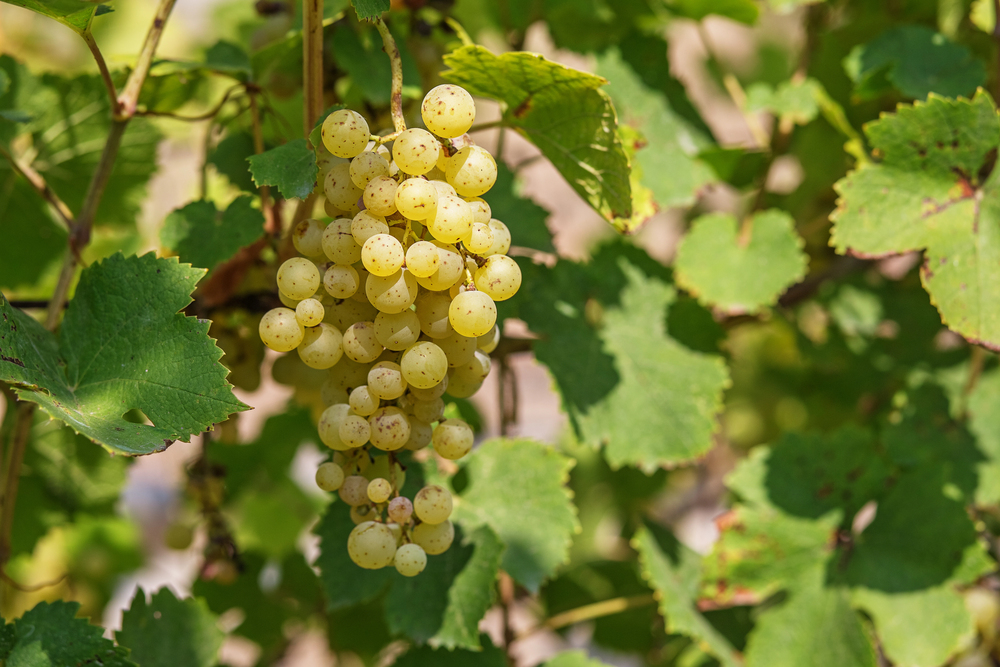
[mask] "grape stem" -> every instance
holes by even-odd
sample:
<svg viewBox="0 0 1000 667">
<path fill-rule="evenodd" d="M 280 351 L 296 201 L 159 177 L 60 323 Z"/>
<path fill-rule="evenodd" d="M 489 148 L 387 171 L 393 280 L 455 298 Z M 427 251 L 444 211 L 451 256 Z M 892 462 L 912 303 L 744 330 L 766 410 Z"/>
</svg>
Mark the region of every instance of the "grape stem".
<svg viewBox="0 0 1000 667">
<path fill-rule="evenodd" d="M 100 72 L 101 77 L 109 96 L 109 100 L 114 108 L 118 104 L 118 94 L 103 55 L 98 46 L 89 27 L 81 35 L 91 52 Z"/>
<path fill-rule="evenodd" d="M 402 95 L 403 77 L 401 56 L 397 45 L 386 24 L 381 18 L 377 18 L 374 22 L 377 29 L 382 38 L 385 52 L 389 56 L 392 76 L 391 91 L 391 102 L 390 106 L 394 127 L 397 133 L 407 130 L 402 107 Z"/>
</svg>

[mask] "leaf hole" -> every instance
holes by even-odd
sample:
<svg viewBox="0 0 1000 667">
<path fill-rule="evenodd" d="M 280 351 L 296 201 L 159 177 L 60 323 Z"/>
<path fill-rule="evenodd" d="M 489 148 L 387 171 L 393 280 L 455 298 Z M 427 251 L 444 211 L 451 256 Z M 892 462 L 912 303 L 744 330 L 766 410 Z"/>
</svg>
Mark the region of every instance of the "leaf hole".
<svg viewBox="0 0 1000 667">
<path fill-rule="evenodd" d="M 131 423 L 140 424 L 151 426 L 155 426 L 148 416 L 143 412 L 141 408 L 135 407 L 122 414 L 122 419 Z"/>
</svg>

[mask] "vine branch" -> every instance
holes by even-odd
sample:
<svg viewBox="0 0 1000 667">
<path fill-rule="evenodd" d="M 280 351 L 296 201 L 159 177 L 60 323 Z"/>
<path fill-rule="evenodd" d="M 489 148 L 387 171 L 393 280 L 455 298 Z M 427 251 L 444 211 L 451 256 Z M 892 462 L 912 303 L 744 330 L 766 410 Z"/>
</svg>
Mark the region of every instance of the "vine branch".
<svg viewBox="0 0 1000 667">
<path fill-rule="evenodd" d="M 81 35 L 87 45 L 99 69 L 101 78 L 108 93 L 112 108 L 116 108 L 118 103 L 118 93 L 102 53 L 99 48 L 89 28 Z"/>
<path fill-rule="evenodd" d="M 303 45 L 304 105 L 304 126 L 307 138 L 324 110 L 323 53 L 323 0 L 303 0 Z"/>
<path fill-rule="evenodd" d="M 383 41 L 385 53 L 389 56 L 392 76 L 391 93 L 391 114 L 395 130 L 401 132 L 406 129 L 406 125 L 402 108 L 402 93 L 403 77 L 401 56 L 397 45 L 386 24 L 382 19 L 375 19 L 375 25 Z"/>
<path fill-rule="evenodd" d="M 36 171 L 28 164 L 22 162 L 14 157 L 4 148 L 0 146 L 0 154 L 10 163 L 14 170 L 23 176 L 42 197 L 54 208 L 67 230 L 73 226 L 73 214 L 69 208 L 49 186 L 43 176 Z"/>
</svg>

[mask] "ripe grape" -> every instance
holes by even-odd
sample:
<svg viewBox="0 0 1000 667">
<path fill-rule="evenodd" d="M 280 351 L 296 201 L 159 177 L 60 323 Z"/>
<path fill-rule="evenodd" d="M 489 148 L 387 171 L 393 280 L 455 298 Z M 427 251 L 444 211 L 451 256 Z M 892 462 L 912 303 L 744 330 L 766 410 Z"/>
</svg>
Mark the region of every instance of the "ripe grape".
<svg viewBox="0 0 1000 667">
<path fill-rule="evenodd" d="M 401 268 L 404 262 L 405 254 L 402 246 L 398 240 L 386 233 L 380 233 L 369 237 L 364 243 L 362 250 L 362 260 L 365 267 L 372 275 L 383 277 L 393 274 Z"/>
<path fill-rule="evenodd" d="M 370 132 L 368 124 L 364 117 L 354 111 L 344 109 L 332 112 L 324 121 L 321 130 L 322 142 L 329 152 L 335 156 L 343 158 L 352 158 L 364 151 L 370 139 Z"/>
<path fill-rule="evenodd" d="M 394 400 L 403 395 L 408 385 L 403 377 L 399 364 L 389 361 L 382 361 L 373 365 L 368 375 L 368 390 L 374 396 L 382 400 Z"/>
<path fill-rule="evenodd" d="M 338 492 L 341 499 L 347 504 L 353 507 L 366 503 L 368 501 L 367 492 L 368 481 L 365 477 L 358 475 L 351 475 L 345 479 Z"/>
<path fill-rule="evenodd" d="M 393 563 L 397 547 L 396 539 L 389 528 L 384 524 L 373 521 L 366 521 L 356 526 L 349 535 L 348 542 L 348 552 L 351 559 L 358 565 L 367 569 L 380 569 Z"/>
<path fill-rule="evenodd" d="M 494 237 L 494 242 L 490 249 L 482 254 L 485 256 L 504 254 L 508 253 L 511 243 L 511 235 L 509 230 L 505 224 L 500 221 L 492 218 L 488 223 Z"/>
<path fill-rule="evenodd" d="M 379 518 L 374 513 L 374 506 L 366 501 L 365 503 L 350 508 L 350 517 L 354 524 L 356 525 Z"/>
<path fill-rule="evenodd" d="M 347 162 L 335 166 L 328 172 L 323 182 L 324 194 L 328 201 L 334 206 L 346 212 L 354 212 L 359 209 L 358 201 L 364 191 L 353 183 L 350 174 L 350 166 Z"/>
<path fill-rule="evenodd" d="M 280 267 L 277 273 L 277 285 L 280 292 L 291 299 L 300 300 L 313 296 L 319 287 L 320 281 L 319 270 L 313 262 L 305 258 L 297 257 L 286 260 Z"/>
<path fill-rule="evenodd" d="M 328 492 L 337 491 L 343 483 L 345 478 L 344 472 L 340 465 L 332 462 L 325 462 L 318 467 L 315 478 L 317 486 L 322 490 Z"/>
<path fill-rule="evenodd" d="M 389 163 L 386 158 L 376 152 L 370 151 L 364 151 L 351 160 L 349 171 L 352 181 L 358 188 L 365 188 L 372 179 L 378 176 L 383 176 L 388 177 L 390 172 Z"/>
<path fill-rule="evenodd" d="M 427 173 L 435 166 L 441 149 L 436 139 L 428 131 L 417 128 L 412 128 L 402 131 L 393 143 L 392 153 L 394 161 L 401 171 L 409 175 L 417 176 Z"/>
<path fill-rule="evenodd" d="M 495 301 L 502 301 L 508 299 L 514 295 L 521 285 L 522 277 L 520 268 L 514 260 L 505 255 L 493 255 L 488 257 L 484 265 L 475 270 L 474 279 L 476 287 Z"/>
<path fill-rule="evenodd" d="M 322 242 L 322 237 L 325 225 L 316 219 L 306 219 L 297 224 L 292 233 L 292 241 L 294 246 L 299 253 L 308 257 L 318 257 L 323 255 Z"/>
<path fill-rule="evenodd" d="M 438 193 L 435 187 L 428 181 L 421 178 L 409 178 L 401 183 L 395 191 L 395 204 L 398 211 L 410 220 L 425 220 L 437 202 Z"/>
<path fill-rule="evenodd" d="M 382 216 L 375 215 L 369 210 L 363 210 L 356 214 L 353 219 L 351 225 L 351 233 L 356 243 L 362 246 L 372 236 L 379 234 L 389 234 L 389 227 Z"/>
<path fill-rule="evenodd" d="M 466 146 L 449 158 L 446 173 L 447 180 L 454 187 L 458 194 L 467 197 L 477 197 L 487 192 L 495 183 L 497 176 L 497 165 L 492 155 L 486 150 L 478 146 Z"/>
<path fill-rule="evenodd" d="M 288 308 L 275 308 L 266 313 L 262 318 L 259 325 L 259 333 L 264 345 L 278 352 L 287 352 L 293 350 L 302 342 L 304 335 L 304 327 L 298 322 L 295 311 Z"/>
<path fill-rule="evenodd" d="M 331 368 L 339 361 L 343 353 L 343 337 L 339 329 L 334 326 L 324 322 L 317 326 L 305 330 L 302 342 L 298 348 L 298 353 L 302 361 L 311 368 L 318 369 L 324 369 Z"/>
<path fill-rule="evenodd" d="M 394 451 L 402 448 L 408 440 L 410 435 L 410 425 L 404 412 L 395 406 L 387 406 L 378 409 L 369 419 L 371 430 L 370 440 L 372 445 L 384 451 Z"/>
<path fill-rule="evenodd" d="M 392 494 L 392 486 L 388 480 L 381 478 L 375 478 L 369 482 L 367 489 L 368 496 L 371 501 L 378 504 L 386 502 Z"/>
<path fill-rule="evenodd" d="M 451 545 L 454 539 L 454 526 L 449 520 L 439 524 L 420 523 L 412 531 L 413 542 L 423 548 L 428 555 L 438 555 L 444 553 Z"/>
<path fill-rule="evenodd" d="M 468 235 L 462 238 L 462 242 L 469 251 L 476 254 L 481 254 L 489 250 L 495 241 L 492 229 L 485 223 L 476 221 L 473 224 Z"/>
<path fill-rule="evenodd" d="M 500 337 L 499 327 L 495 324 L 489 332 L 478 337 L 477 341 L 478 349 L 486 354 L 491 353 L 496 348 L 499 343 Z"/>
<path fill-rule="evenodd" d="M 432 212 L 427 219 L 427 226 L 434 238 L 444 243 L 456 243 L 469 234 L 473 223 L 471 207 L 462 199 L 453 195 L 440 195 Z"/>
<path fill-rule="evenodd" d="M 368 442 L 370 435 L 370 426 L 367 420 L 363 416 L 356 415 L 348 415 L 341 423 L 339 429 L 339 435 L 342 442 L 347 446 L 351 448 L 356 448 L 364 445 Z"/>
<path fill-rule="evenodd" d="M 365 287 L 365 293 L 372 304 L 381 312 L 392 314 L 400 313 L 409 308 L 414 302 L 418 294 L 418 281 L 408 270 L 400 269 L 390 275 L 384 276 L 369 275 Z"/>
<path fill-rule="evenodd" d="M 405 446 L 407 450 L 416 451 L 424 448 L 431 442 L 433 429 L 430 424 L 419 419 L 414 416 L 410 421 L 411 431 L 410 438 Z"/>
<path fill-rule="evenodd" d="M 408 577 L 412 577 L 418 575 L 425 569 L 427 561 L 427 555 L 423 548 L 415 544 L 404 544 L 397 549 L 394 559 L 394 564 L 397 571 L 402 575 Z"/>
<path fill-rule="evenodd" d="M 409 271 L 417 278 L 426 278 L 432 276 L 437 270 L 439 266 L 439 248 L 432 243 L 425 241 L 419 241 L 411 245 L 407 250 L 405 256 L 406 265 Z"/>
<path fill-rule="evenodd" d="M 440 347 L 429 341 L 419 341 L 404 351 L 400 359 L 400 364 L 403 376 L 409 384 L 417 388 L 430 388 L 443 380 L 447 373 L 447 357 Z"/>
<path fill-rule="evenodd" d="M 411 386 L 408 393 L 416 400 L 427 401 L 442 397 L 446 392 L 449 382 L 447 375 L 440 383 L 428 388 L 419 388 Z"/>
<path fill-rule="evenodd" d="M 485 224 L 487 224 L 492 217 L 492 213 L 490 205 L 484 200 L 479 197 L 470 197 L 465 200 L 468 202 L 473 213 L 474 222 Z"/>
<path fill-rule="evenodd" d="M 375 215 L 387 216 L 396 212 L 395 196 L 398 185 L 395 180 L 387 176 L 375 176 L 364 189 L 363 198 L 366 209 Z"/>
<path fill-rule="evenodd" d="M 388 517 L 394 522 L 400 524 L 404 524 L 408 523 L 413 512 L 413 507 L 411 501 L 407 498 L 403 496 L 398 496 L 389 502 L 387 510 Z"/>
<path fill-rule="evenodd" d="M 331 264 L 325 273 L 323 280 L 324 287 L 328 294 L 338 299 L 345 299 L 349 298 L 357 292 L 360 285 L 360 280 L 359 275 L 356 269 L 349 265 L 339 264 Z"/>
<path fill-rule="evenodd" d="M 454 331 L 450 336 L 435 341 L 438 346 L 444 351 L 448 359 L 448 363 L 450 367 L 454 367 L 463 365 L 471 361 L 475 354 L 477 347 L 477 339 L 464 336 Z"/>
<path fill-rule="evenodd" d="M 474 439 L 473 431 L 467 423 L 460 419 L 448 419 L 438 424 L 432 435 L 432 441 L 435 451 L 444 458 L 452 460 L 460 459 L 471 451 Z"/>
<path fill-rule="evenodd" d="M 321 415 L 318 425 L 318 432 L 321 440 L 325 445 L 334 450 L 344 451 L 351 448 L 343 443 L 339 436 L 339 431 L 340 423 L 348 416 L 350 408 L 348 404 L 334 404 L 326 409 Z"/>
<path fill-rule="evenodd" d="M 323 319 L 325 315 L 325 309 L 321 302 L 314 298 L 308 298 L 299 302 L 296 307 L 296 319 L 305 327 L 313 327 L 318 325 Z"/>
<path fill-rule="evenodd" d="M 374 324 L 369 321 L 353 323 L 343 335 L 343 351 L 351 359 L 357 362 L 367 364 L 375 361 L 384 349 L 374 335 Z"/>
<path fill-rule="evenodd" d="M 439 397 L 430 401 L 414 401 L 411 412 L 417 419 L 427 423 L 431 423 L 439 421 L 443 415 L 445 408 L 444 400 Z"/>
<path fill-rule="evenodd" d="M 361 247 L 356 242 L 351 231 L 351 219 L 342 218 L 332 221 L 324 231 L 322 244 L 324 253 L 329 260 L 338 264 L 347 265 L 353 264 L 361 259 Z"/>
<path fill-rule="evenodd" d="M 467 132 L 474 122 L 475 116 L 475 104 L 471 95 L 463 88 L 457 85 L 443 84 L 434 88 L 426 94 L 421 106 L 421 115 L 425 125 L 431 132 L 443 138 L 455 138 Z"/>
<path fill-rule="evenodd" d="M 477 338 L 486 333 L 493 327 L 496 321 L 497 313 L 496 306 L 492 298 L 485 293 L 478 291 L 468 291 L 458 295 L 453 299 L 449 308 L 449 320 L 456 331 L 465 336 Z"/>
<path fill-rule="evenodd" d="M 378 408 L 380 404 L 379 399 L 372 394 L 366 385 L 361 385 L 352 390 L 348 399 L 350 407 L 357 415 L 367 417 L 374 413 Z"/>
<path fill-rule="evenodd" d="M 374 330 L 376 338 L 385 348 L 396 351 L 402 351 L 417 341 L 420 335 L 420 322 L 418 316 L 413 310 L 406 309 L 398 313 L 391 313 L 379 312 L 374 321 Z"/>
<path fill-rule="evenodd" d="M 417 493 L 413 501 L 414 513 L 422 522 L 430 524 L 440 524 L 447 520 L 452 512 L 453 503 L 451 493 L 441 486 L 431 485 L 423 488 Z"/>
</svg>

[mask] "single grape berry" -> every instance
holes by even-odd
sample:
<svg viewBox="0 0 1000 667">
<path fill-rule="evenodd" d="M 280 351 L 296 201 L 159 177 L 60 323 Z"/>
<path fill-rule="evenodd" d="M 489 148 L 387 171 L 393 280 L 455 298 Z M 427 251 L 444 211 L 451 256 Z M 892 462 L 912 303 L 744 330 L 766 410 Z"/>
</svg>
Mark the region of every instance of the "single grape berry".
<svg viewBox="0 0 1000 667">
<path fill-rule="evenodd" d="M 450 84 L 443 84 L 434 88 L 426 94 L 421 106 L 421 115 L 425 125 L 435 134 L 443 138 L 455 138 L 467 132 L 474 122 L 475 116 L 475 104 L 471 95 L 462 87 Z"/>
<path fill-rule="evenodd" d="M 439 524 L 447 520 L 452 512 L 453 503 L 451 494 L 441 486 L 433 485 L 425 487 L 418 492 L 414 499 L 413 504 L 415 514 L 422 522 L 430 524 Z"/>
<path fill-rule="evenodd" d="M 370 139 L 369 126 L 363 116 L 352 110 L 342 109 L 332 113 L 324 120 L 321 131 L 322 141 L 329 152 L 335 156 L 343 158 L 352 158 L 364 151 Z"/>
<path fill-rule="evenodd" d="M 404 576 L 411 577 L 418 575 L 425 569 L 427 562 L 427 555 L 423 548 L 416 544 L 405 544 L 397 549 L 394 558 L 394 565 L 398 572 Z"/>
<path fill-rule="evenodd" d="M 329 492 L 337 491 L 343 483 L 345 478 L 343 470 L 337 463 L 331 462 L 325 462 L 318 467 L 315 478 L 316 484 L 321 490 Z"/>
<path fill-rule="evenodd" d="M 357 525 L 350 534 L 348 540 L 348 552 L 351 559 L 358 565 L 367 569 L 380 569 L 393 563 L 397 547 L 396 539 L 389 528 L 384 524 L 373 521 L 367 521 Z"/>
</svg>

